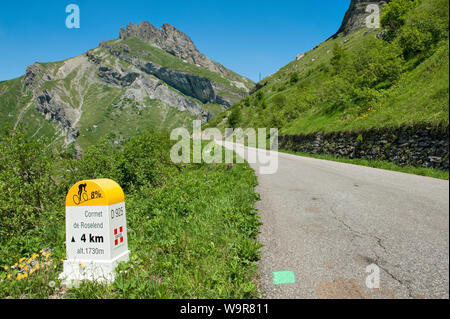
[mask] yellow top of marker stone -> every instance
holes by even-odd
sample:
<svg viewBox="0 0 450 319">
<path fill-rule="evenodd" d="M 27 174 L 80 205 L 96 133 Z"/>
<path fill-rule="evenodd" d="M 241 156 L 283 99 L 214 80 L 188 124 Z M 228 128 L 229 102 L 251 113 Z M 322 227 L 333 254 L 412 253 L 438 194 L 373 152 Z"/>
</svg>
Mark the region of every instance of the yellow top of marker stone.
<svg viewBox="0 0 450 319">
<path fill-rule="evenodd" d="M 108 179 L 99 179 L 95 180 L 87 180 L 76 183 L 69 191 L 66 198 L 66 206 L 73 206 L 77 207 L 90 206 L 106 206 L 120 203 L 125 201 L 125 196 L 123 190 L 115 181 Z"/>
</svg>

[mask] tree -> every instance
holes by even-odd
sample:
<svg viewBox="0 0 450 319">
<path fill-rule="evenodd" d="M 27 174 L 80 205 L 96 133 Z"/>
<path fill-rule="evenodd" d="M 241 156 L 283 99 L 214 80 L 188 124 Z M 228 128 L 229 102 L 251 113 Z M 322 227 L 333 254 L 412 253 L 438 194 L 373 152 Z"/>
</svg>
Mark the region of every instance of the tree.
<svg viewBox="0 0 450 319">
<path fill-rule="evenodd" d="M 45 146 L 47 143 L 39 141 L 29 138 L 25 132 L 19 130 L 15 131 L 11 130 L 7 135 L 0 140 L 0 222 L 0 237 L 4 237 L 8 232 L 14 233 L 23 232 L 33 227 L 35 218 L 53 208 L 56 202 L 63 200 L 59 196 L 59 187 L 51 176 L 55 159 L 53 154 L 47 153 Z"/>
<path fill-rule="evenodd" d="M 337 73 L 341 72 L 344 67 L 344 63 L 347 56 L 347 53 L 344 47 L 336 43 L 333 48 L 332 53 L 333 55 L 331 59 L 331 64 L 335 72 L 336 73 Z"/>
<path fill-rule="evenodd" d="M 240 110 L 238 106 L 237 106 L 233 108 L 230 115 L 228 119 L 228 123 L 230 127 L 231 128 L 235 128 L 239 125 L 241 118 L 241 114 Z"/>
<path fill-rule="evenodd" d="M 381 23 L 383 27 L 387 30 L 385 37 L 386 40 L 390 41 L 394 39 L 398 33 L 400 29 L 405 23 L 406 17 L 408 12 L 419 5 L 423 0 L 394 0 L 387 5 L 387 6 L 381 17 Z"/>
<path fill-rule="evenodd" d="M 414 10 L 406 17 L 404 25 L 398 32 L 396 40 L 399 45 L 403 50 L 403 54 L 406 59 L 410 59 L 418 56 L 419 60 L 431 55 L 442 40 L 448 39 L 449 25 L 449 0 L 428 0 L 415 10 Z"/>
</svg>

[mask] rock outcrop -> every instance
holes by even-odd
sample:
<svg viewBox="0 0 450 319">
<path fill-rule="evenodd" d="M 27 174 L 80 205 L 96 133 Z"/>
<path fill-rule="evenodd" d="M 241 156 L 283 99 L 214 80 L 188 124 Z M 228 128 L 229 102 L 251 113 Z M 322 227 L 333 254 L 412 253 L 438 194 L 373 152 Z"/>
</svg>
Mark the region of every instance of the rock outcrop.
<svg viewBox="0 0 450 319">
<path fill-rule="evenodd" d="M 206 78 L 195 75 L 182 72 L 159 66 L 153 63 L 146 63 L 140 67 L 145 72 L 154 76 L 178 90 L 184 94 L 195 98 L 199 100 L 203 103 L 217 103 L 217 97 L 210 80 Z"/>
<path fill-rule="evenodd" d="M 221 65 L 211 60 L 204 55 L 200 53 L 189 36 L 168 24 L 164 24 L 160 30 L 148 22 L 141 22 L 139 25 L 129 24 L 126 29 L 122 28 L 120 32 L 120 38 L 125 39 L 134 37 L 158 47 L 167 52 L 185 61 L 202 67 L 214 72 L 222 74 L 227 74 L 230 72 Z"/>
<path fill-rule="evenodd" d="M 68 108 L 66 103 L 62 101 L 60 97 L 44 89 L 41 94 L 42 95 L 37 96 L 36 110 L 45 116 L 46 120 L 58 122 L 61 126 L 64 131 L 65 139 L 65 143 L 69 144 L 75 141 L 79 134 L 79 128 L 74 125 L 78 116 L 76 110 L 69 107 Z"/>
<path fill-rule="evenodd" d="M 28 67 L 24 79 L 24 84 L 27 89 L 30 90 L 32 95 L 35 100 L 35 109 L 44 116 L 46 120 L 53 121 L 60 124 L 65 136 L 65 143 L 69 144 L 75 141 L 79 134 L 79 128 L 75 125 L 78 117 L 77 111 L 71 107 L 58 96 L 58 94 L 43 88 L 44 83 L 53 80 L 51 76 L 37 64 Z"/>
<path fill-rule="evenodd" d="M 343 22 L 339 30 L 334 36 L 335 37 L 339 34 L 343 33 L 345 35 L 358 30 L 366 26 L 366 18 L 371 14 L 367 10 L 368 5 L 373 4 L 379 5 L 380 9 L 385 5 L 391 1 L 389 0 L 351 0 L 350 7 L 345 15 Z"/>
<path fill-rule="evenodd" d="M 157 78 L 141 76 L 129 87 L 124 96 L 124 98 L 128 98 L 132 95 L 135 100 L 141 100 L 142 95 L 145 94 L 152 99 L 156 99 L 162 101 L 162 102 L 175 108 L 180 111 L 187 111 L 206 122 L 211 118 L 211 114 L 203 109 L 198 103 L 179 94 L 167 86 L 162 84 Z"/>
<path fill-rule="evenodd" d="M 121 73 L 115 71 L 110 68 L 103 66 L 99 68 L 98 76 L 106 83 L 116 85 L 122 87 L 127 87 L 129 86 L 140 76 L 139 73 L 134 72 L 130 72 L 125 74 L 119 74 Z"/>
</svg>

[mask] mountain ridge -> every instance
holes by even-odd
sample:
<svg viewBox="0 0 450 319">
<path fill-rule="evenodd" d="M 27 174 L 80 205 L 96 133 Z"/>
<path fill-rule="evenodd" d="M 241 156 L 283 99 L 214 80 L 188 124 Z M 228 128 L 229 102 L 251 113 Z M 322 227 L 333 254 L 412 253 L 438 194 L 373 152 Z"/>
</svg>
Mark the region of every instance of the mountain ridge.
<svg viewBox="0 0 450 319">
<path fill-rule="evenodd" d="M 36 63 L 27 67 L 25 75 L 17 80 L 22 86 L 12 86 L 10 81 L 0 82 L 0 105 L 8 115 L 0 121 L 1 125 L 10 124 L 15 128 L 21 123 L 25 125 L 32 135 L 49 137 L 53 139 L 63 139 L 62 143 L 68 145 L 75 143 L 78 152 L 91 144 L 89 140 L 98 138 L 113 131 L 112 121 L 129 121 L 131 125 L 118 134 L 120 140 L 136 134 L 131 127 L 136 126 L 138 130 L 153 129 L 169 129 L 179 126 L 187 126 L 192 119 L 200 119 L 204 122 L 246 96 L 254 85 L 252 81 L 229 70 L 200 53 L 192 41 L 186 34 L 167 24 L 158 29 L 148 22 L 142 22 L 138 25 L 129 24 L 126 29 L 122 28 L 119 37 L 113 40 L 100 42 L 99 46 L 77 57 L 54 63 Z M 25 97 L 26 105 L 19 101 L 18 95 Z"/>
</svg>

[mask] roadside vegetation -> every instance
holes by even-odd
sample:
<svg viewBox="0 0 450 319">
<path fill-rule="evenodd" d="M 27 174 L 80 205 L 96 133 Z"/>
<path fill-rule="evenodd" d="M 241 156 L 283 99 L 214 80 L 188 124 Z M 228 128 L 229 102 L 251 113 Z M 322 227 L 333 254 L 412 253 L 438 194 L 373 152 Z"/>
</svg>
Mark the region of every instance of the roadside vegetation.
<svg viewBox="0 0 450 319">
<path fill-rule="evenodd" d="M 169 154 L 172 144 L 165 133 L 146 133 L 116 145 L 113 136 L 109 136 L 87 150 L 81 160 L 76 160 L 71 152 L 46 148 L 46 141 L 37 141 L 20 132 L 12 133 L 5 132 L 0 143 L 0 298 L 257 298 L 257 263 L 260 246 L 255 239 L 260 223 L 253 204 L 259 197 L 254 191 L 257 182 L 254 174 L 247 164 L 198 164 L 176 165 L 171 162 Z M 80 179 L 110 178 L 115 180 L 125 189 L 128 231 L 131 262 L 119 265 L 116 282 L 109 286 L 84 282 L 79 288 L 67 289 L 61 287 L 58 278 L 65 255 L 65 195 L 69 188 Z"/>
<path fill-rule="evenodd" d="M 281 152 L 305 157 L 308 157 L 325 160 L 339 162 L 375 168 L 400 172 L 404 173 L 417 175 L 441 179 L 445 180 L 449 180 L 449 172 L 435 169 L 421 167 L 407 166 L 400 166 L 388 161 L 375 160 L 355 159 L 331 155 L 325 155 L 311 154 L 300 152 L 296 152 L 284 150 L 280 150 Z"/>
</svg>

